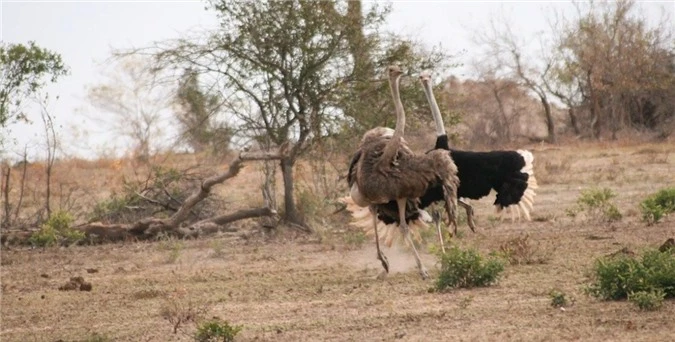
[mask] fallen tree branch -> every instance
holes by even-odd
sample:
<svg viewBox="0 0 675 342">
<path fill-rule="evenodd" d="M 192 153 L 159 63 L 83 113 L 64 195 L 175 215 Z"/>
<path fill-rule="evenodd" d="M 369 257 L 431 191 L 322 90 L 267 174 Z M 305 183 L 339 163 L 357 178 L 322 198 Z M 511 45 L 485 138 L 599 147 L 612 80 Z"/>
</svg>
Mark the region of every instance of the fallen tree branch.
<svg viewBox="0 0 675 342">
<path fill-rule="evenodd" d="M 162 232 L 179 237 L 194 237 L 227 230 L 224 225 L 243 219 L 276 215 L 275 211 L 267 207 L 240 210 L 233 213 L 224 214 L 196 222 L 186 227 L 181 227 L 182 223 L 186 221 L 194 206 L 206 198 L 210 194 L 212 187 L 238 175 L 245 161 L 276 160 L 283 159 L 288 152 L 287 144 L 283 144 L 277 152 L 242 152 L 230 163 L 227 171 L 205 179 L 201 183 L 198 189 L 188 197 L 172 216 L 166 219 L 147 217 L 130 224 L 116 224 L 88 223 L 74 228 L 85 233 L 89 241 L 96 242 L 134 240 L 144 240 L 154 238 Z"/>
<path fill-rule="evenodd" d="M 224 225 L 243 219 L 277 215 L 275 211 L 267 207 L 260 207 L 262 208 L 243 209 L 233 213 L 218 216 L 196 222 L 186 228 L 179 228 L 178 231 L 181 235 L 181 237 L 195 237 L 203 234 L 206 235 L 227 230 Z"/>
</svg>

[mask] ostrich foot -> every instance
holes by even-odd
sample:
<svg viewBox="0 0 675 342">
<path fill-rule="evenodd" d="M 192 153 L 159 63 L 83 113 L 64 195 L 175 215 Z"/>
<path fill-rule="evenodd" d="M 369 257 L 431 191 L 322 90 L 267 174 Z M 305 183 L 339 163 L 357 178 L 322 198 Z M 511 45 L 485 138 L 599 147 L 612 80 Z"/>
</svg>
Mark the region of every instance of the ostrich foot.
<svg viewBox="0 0 675 342">
<path fill-rule="evenodd" d="M 427 270 L 424 266 L 422 266 L 419 271 L 420 271 L 420 274 L 423 280 L 429 279 L 429 274 Z"/>
</svg>

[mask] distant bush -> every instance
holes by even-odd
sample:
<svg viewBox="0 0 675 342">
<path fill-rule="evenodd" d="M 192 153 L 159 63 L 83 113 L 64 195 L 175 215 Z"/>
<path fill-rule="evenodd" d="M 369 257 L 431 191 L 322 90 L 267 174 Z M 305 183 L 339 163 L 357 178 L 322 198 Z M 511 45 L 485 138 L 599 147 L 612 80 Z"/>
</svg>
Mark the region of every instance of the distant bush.
<svg viewBox="0 0 675 342">
<path fill-rule="evenodd" d="M 197 328 L 197 332 L 195 335 L 195 340 L 201 342 L 229 342 L 233 341 L 237 334 L 242 330 L 243 326 L 233 326 L 229 324 L 229 322 L 217 319 L 213 319 L 200 323 Z"/>
<path fill-rule="evenodd" d="M 568 305 L 568 300 L 566 296 L 563 292 L 556 290 L 552 290 L 548 293 L 551 299 L 551 306 L 556 308 L 560 308 Z"/>
<path fill-rule="evenodd" d="M 628 295 L 628 300 L 632 302 L 638 306 L 641 310 L 650 311 L 658 310 L 662 306 L 665 296 L 665 292 L 661 289 L 657 289 L 652 291 L 640 291 L 632 293 Z"/>
<path fill-rule="evenodd" d="M 550 256 L 539 248 L 539 245 L 532 244 L 529 239 L 529 235 L 523 235 L 525 236 L 515 237 L 500 245 L 499 250 L 496 254 L 507 260 L 511 265 L 532 264 L 544 264 L 548 262 Z"/>
<path fill-rule="evenodd" d="M 84 239 L 85 235 L 83 232 L 72 229 L 71 226 L 74 220 L 72 216 L 68 213 L 63 211 L 59 211 L 53 213 L 45 223 L 41 226 L 40 230 L 32 234 L 28 241 L 34 246 L 47 247 L 57 245 L 68 245 L 76 243 Z"/>
<path fill-rule="evenodd" d="M 642 213 L 642 218 L 649 226 L 657 222 L 667 214 L 675 212 L 675 188 L 667 188 L 661 190 L 654 194 L 653 194 L 640 203 L 640 209 Z"/>
<path fill-rule="evenodd" d="M 580 212 L 584 212 L 587 218 L 608 222 L 612 222 L 620 220 L 622 216 L 617 207 L 612 203 L 612 199 L 617 196 L 610 188 L 593 188 L 582 191 L 582 192 L 577 200 L 576 206 L 567 210 L 567 215 L 574 217 Z"/>
<path fill-rule="evenodd" d="M 661 252 L 657 250 L 647 250 L 639 257 L 622 254 L 615 256 L 603 257 L 596 260 L 593 271 L 593 281 L 587 289 L 590 294 L 598 298 L 606 300 L 613 300 L 628 299 L 645 309 L 658 306 L 659 299 L 675 297 L 675 255 L 672 250 Z"/>
<path fill-rule="evenodd" d="M 501 273 L 504 269 L 504 263 L 497 258 L 492 258 L 484 259 L 478 251 L 471 249 L 467 250 L 463 250 L 456 246 L 449 249 L 445 254 L 441 255 L 441 270 L 436 285 L 436 290 L 442 291 L 451 288 L 467 288 L 488 286 L 496 282 Z"/>
</svg>

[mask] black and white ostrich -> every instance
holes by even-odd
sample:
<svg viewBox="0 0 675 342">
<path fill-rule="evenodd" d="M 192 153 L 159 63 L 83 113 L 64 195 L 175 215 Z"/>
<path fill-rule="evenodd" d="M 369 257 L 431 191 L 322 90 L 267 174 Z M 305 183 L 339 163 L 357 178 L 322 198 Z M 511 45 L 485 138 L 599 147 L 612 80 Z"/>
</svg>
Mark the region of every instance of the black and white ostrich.
<svg viewBox="0 0 675 342">
<path fill-rule="evenodd" d="M 497 195 L 494 204 L 499 212 L 507 208 L 511 209 L 512 218 L 520 217 L 521 211 L 527 220 L 531 220 L 530 211 L 532 210 L 537 183 L 533 173 L 533 154 L 526 150 L 503 150 L 484 152 L 464 151 L 450 148 L 441 113 L 432 90 L 431 71 L 425 71 L 420 74 L 420 78 L 435 121 L 437 137 L 433 151 L 440 149 L 449 151 L 451 156 L 457 167 L 460 184 L 458 189 L 459 205 L 465 208 L 470 228 L 475 231 L 472 206 L 462 199 L 466 198 L 476 200 L 486 196 L 494 189 Z M 432 188 L 420 198 L 420 208 L 424 208 L 433 203 L 443 200 L 442 189 Z"/>
</svg>

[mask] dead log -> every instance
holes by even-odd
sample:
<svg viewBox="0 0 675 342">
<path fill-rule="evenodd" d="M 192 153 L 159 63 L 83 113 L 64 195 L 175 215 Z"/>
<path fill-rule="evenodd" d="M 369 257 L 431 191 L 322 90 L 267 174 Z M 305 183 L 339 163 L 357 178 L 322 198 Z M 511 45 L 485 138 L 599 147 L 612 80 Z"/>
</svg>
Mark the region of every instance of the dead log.
<svg viewBox="0 0 675 342">
<path fill-rule="evenodd" d="M 213 186 L 223 183 L 238 174 L 246 161 L 270 160 L 278 160 L 284 158 L 288 152 L 287 145 L 283 144 L 278 152 L 241 152 L 230 164 L 227 171 L 205 179 L 201 183 L 198 189 L 190 195 L 171 217 L 164 219 L 149 217 L 127 224 L 106 224 L 98 222 L 84 224 L 72 228 L 84 233 L 87 241 L 96 243 L 135 240 L 146 240 L 155 238 L 161 233 L 184 238 L 211 234 L 227 230 L 223 226 L 242 219 L 276 215 L 275 211 L 266 207 L 240 210 L 236 212 L 225 214 L 210 218 L 185 226 L 181 226 L 188 218 L 191 211 L 196 204 L 208 197 Z M 27 243 L 28 234 L 23 242 Z"/>
</svg>

